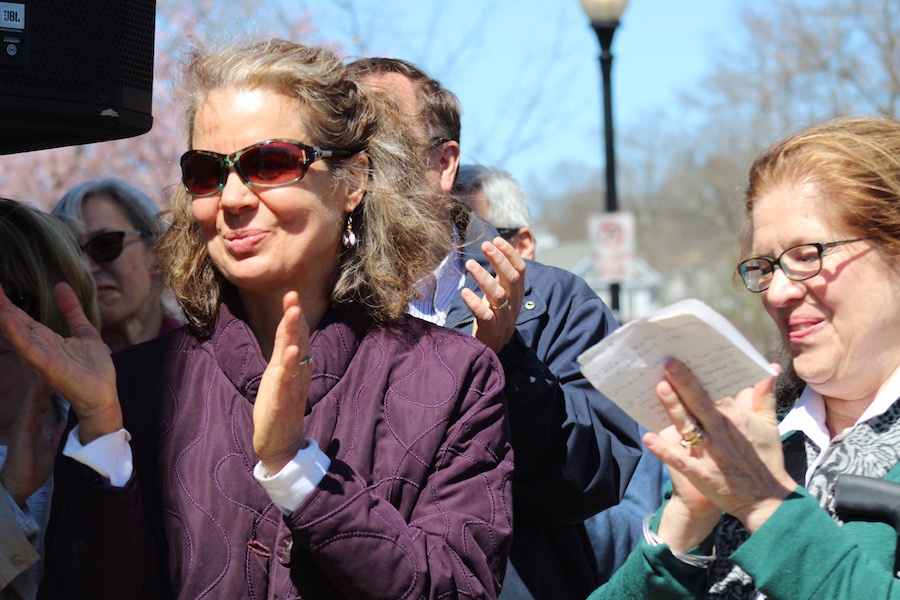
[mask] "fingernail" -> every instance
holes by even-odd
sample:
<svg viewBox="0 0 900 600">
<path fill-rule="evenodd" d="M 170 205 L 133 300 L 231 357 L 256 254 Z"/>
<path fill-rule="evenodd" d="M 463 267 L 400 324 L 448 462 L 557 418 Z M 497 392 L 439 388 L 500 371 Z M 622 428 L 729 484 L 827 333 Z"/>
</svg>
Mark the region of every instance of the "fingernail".
<svg viewBox="0 0 900 600">
<path fill-rule="evenodd" d="M 683 375 L 686 370 L 684 366 L 680 361 L 674 360 L 670 360 L 666 365 L 666 371 L 670 374 L 677 377 Z"/>
</svg>

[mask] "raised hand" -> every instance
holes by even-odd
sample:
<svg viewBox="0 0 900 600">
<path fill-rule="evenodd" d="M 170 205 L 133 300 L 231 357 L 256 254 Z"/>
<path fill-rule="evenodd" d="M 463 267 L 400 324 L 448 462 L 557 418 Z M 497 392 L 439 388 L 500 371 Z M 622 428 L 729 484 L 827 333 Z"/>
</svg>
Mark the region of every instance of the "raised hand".
<svg viewBox="0 0 900 600">
<path fill-rule="evenodd" d="M 312 371 L 311 361 L 307 360 L 309 345 L 309 330 L 299 305 L 299 295 L 295 292 L 288 292 L 283 299 L 284 314 L 276 332 L 271 359 L 263 375 L 253 411 L 254 431 L 253 442 L 254 450 L 269 475 L 275 475 L 306 445 L 303 426 Z"/>
<path fill-rule="evenodd" d="M 40 377 L 65 398 L 79 417 L 81 442 L 85 444 L 102 435 L 113 432 L 122 427 L 122 419 L 116 387 L 116 373 L 108 348 L 85 315 L 74 292 L 66 283 L 59 283 L 54 288 L 54 294 L 60 311 L 67 323 L 72 335 L 64 338 L 32 318 L 13 304 L 0 289 L 0 332 Z"/>
<path fill-rule="evenodd" d="M 475 318 L 473 329 L 473 335 L 494 351 L 499 352 L 511 339 L 515 331 L 517 318 L 522 304 L 524 293 L 526 264 L 514 247 L 501 237 L 497 236 L 492 242 L 483 242 L 482 250 L 497 275 L 493 276 L 475 260 L 468 260 L 465 266 L 484 294 L 483 298 L 468 289 L 461 290 L 463 298 Z"/>
<path fill-rule="evenodd" d="M 24 506 L 26 500 L 47 482 L 52 472 L 55 457 L 66 423 L 52 396 L 52 390 L 44 383 L 36 378 L 29 382 L 24 402 L 13 426 L 7 450 L 7 456 L 0 473 L 0 481 L 7 492 L 19 506 Z"/>
<path fill-rule="evenodd" d="M 703 440 L 688 448 L 673 439 L 649 434 L 644 438 L 648 448 L 669 466 L 675 483 L 675 472 L 681 474 L 704 496 L 721 510 L 738 518 L 752 534 L 778 507 L 785 497 L 797 486 L 785 470 L 780 438 L 778 433 L 773 390 L 774 376 L 738 393 L 735 397 L 711 401 L 686 367 L 677 361 L 670 361 L 666 368 L 666 380 L 658 385 L 657 394 L 673 422 L 674 428 L 682 434 L 689 432 L 696 423 L 703 431 Z"/>
</svg>

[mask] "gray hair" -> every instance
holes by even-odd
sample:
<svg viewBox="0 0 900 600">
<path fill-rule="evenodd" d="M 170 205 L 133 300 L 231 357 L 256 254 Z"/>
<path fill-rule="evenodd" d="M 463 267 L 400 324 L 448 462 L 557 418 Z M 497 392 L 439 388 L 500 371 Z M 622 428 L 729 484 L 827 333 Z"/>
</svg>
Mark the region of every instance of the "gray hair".
<svg viewBox="0 0 900 600">
<path fill-rule="evenodd" d="M 488 203 L 488 215 L 486 220 L 496 228 L 505 229 L 519 229 L 525 227 L 532 228 L 532 220 L 528 204 L 528 198 L 523 188 L 507 171 L 481 165 L 461 165 L 458 171 L 453 190 L 454 195 L 461 196 L 470 194 L 480 189 Z"/>
<path fill-rule="evenodd" d="M 300 122 L 313 145 L 347 150 L 368 160 L 368 174 L 361 183 L 358 158 L 329 157 L 326 162 L 337 186 L 342 181 L 362 187 L 366 195 L 351 215 L 358 243 L 350 249 L 335 248 L 340 254 L 336 280 L 327 292 L 333 306 L 353 304 L 373 323 L 394 323 L 404 318 L 418 281 L 432 272 L 452 247 L 451 229 L 445 220 L 450 212 L 450 198 L 436 194 L 426 183 L 419 141 L 388 92 L 374 86 L 359 86 L 334 52 L 283 40 L 270 40 L 212 48 L 197 46 L 184 70 L 180 94 L 187 102 L 187 129 L 190 142 L 197 114 L 213 91 L 244 89 L 273 90 L 297 101 L 293 124 Z M 209 256 L 206 241 L 192 213 L 193 198 L 179 185 L 171 198 L 172 224 L 157 246 L 157 261 L 191 325 L 201 332 L 210 332 L 219 306 L 230 285 Z"/>
<path fill-rule="evenodd" d="M 83 206 L 86 200 L 94 196 L 102 195 L 109 196 L 123 211 L 136 230 L 141 231 L 142 237 L 152 242 L 158 239 L 166 229 L 166 224 L 159 216 L 160 211 L 158 205 L 145 193 L 136 187 L 119 179 L 110 178 L 89 180 L 70 188 L 60 199 L 50 213 L 65 223 L 77 234 L 84 234 L 84 225 Z"/>
</svg>

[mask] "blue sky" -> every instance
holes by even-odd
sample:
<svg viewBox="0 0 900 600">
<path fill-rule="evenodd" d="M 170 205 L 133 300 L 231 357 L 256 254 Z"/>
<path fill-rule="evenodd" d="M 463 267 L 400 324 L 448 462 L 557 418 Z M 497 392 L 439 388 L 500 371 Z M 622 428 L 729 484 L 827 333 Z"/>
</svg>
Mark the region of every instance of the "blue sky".
<svg viewBox="0 0 900 600">
<path fill-rule="evenodd" d="M 346 46 L 352 53 L 404 57 L 425 68 L 459 96 L 463 106 L 463 161 L 497 165 L 511 172 L 529 190 L 537 185 L 553 187 L 554 168 L 559 161 L 574 163 L 584 178 L 598 174 L 603 167 L 599 44 L 577 0 L 455 0 L 439 3 L 432 0 L 356 0 L 352 15 L 324 3 L 311 3 L 309 9 L 323 39 L 357 39 Z M 613 101 L 617 134 L 673 101 L 707 73 L 718 40 L 727 39 L 736 22 L 738 0 L 631 0 L 613 41 Z"/>
<path fill-rule="evenodd" d="M 293 17 L 297 10 L 307 10 L 317 30 L 312 34 L 298 32 L 297 39 L 310 43 L 337 43 L 347 56 L 391 56 L 407 59 L 421 66 L 459 96 L 463 107 L 462 138 L 462 162 L 497 166 L 510 172 L 524 187 L 537 209 L 542 197 L 581 187 L 601 176 L 605 161 L 602 141 L 599 42 L 577 0 L 304 0 L 281 0 L 276 4 L 264 4 L 244 21 L 225 20 L 224 28 L 242 28 L 253 34 L 271 35 L 272 11 L 281 10 L 280 20 Z M 617 142 L 632 127 L 655 118 L 684 92 L 692 89 L 709 72 L 716 53 L 738 32 L 738 9 L 753 0 L 630 0 L 613 41 L 613 104 Z M 619 166 L 627 159 L 617 143 Z"/>
<path fill-rule="evenodd" d="M 732 0 L 685 0 L 678 2 L 663 0 L 633 0 L 629 5 L 614 39 L 614 96 L 618 120 L 624 123 L 634 123 L 651 110 L 674 99 L 678 93 L 685 91 L 706 74 L 719 41 L 729 37 L 729 30 L 733 30 L 737 21 L 737 3 Z"/>
</svg>

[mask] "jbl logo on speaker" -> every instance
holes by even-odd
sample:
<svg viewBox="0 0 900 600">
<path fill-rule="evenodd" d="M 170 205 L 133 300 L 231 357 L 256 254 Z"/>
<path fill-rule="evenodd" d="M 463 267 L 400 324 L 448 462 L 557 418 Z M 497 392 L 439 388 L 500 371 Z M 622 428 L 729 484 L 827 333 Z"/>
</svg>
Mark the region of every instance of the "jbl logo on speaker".
<svg viewBox="0 0 900 600">
<path fill-rule="evenodd" d="M 21 3 L 0 2 L 0 40 L 0 60 L 6 63 L 23 65 L 27 62 L 26 29 L 26 5 Z"/>
</svg>

